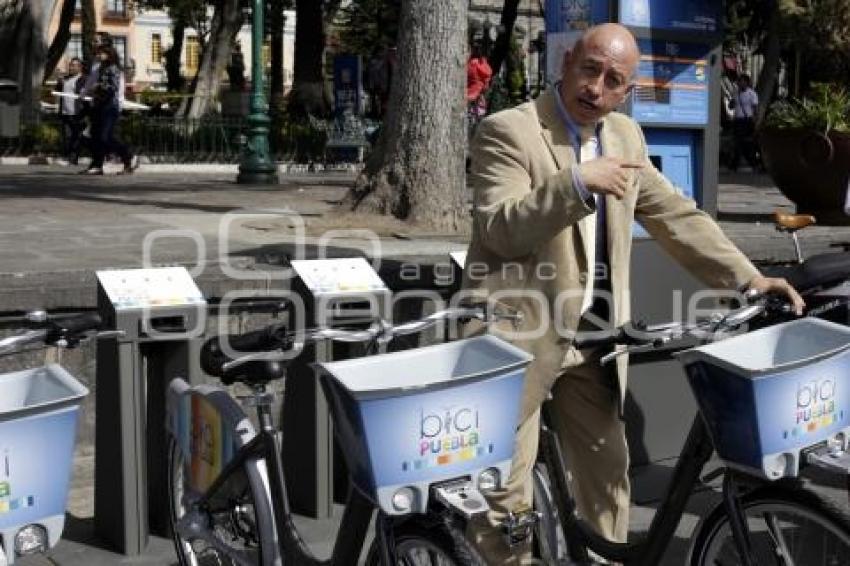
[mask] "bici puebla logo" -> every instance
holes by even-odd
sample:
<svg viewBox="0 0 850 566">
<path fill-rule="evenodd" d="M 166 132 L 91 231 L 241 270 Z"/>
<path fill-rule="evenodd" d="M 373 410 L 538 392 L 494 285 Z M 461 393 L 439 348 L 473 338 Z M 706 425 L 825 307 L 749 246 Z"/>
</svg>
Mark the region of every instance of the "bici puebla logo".
<svg viewBox="0 0 850 566">
<path fill-rule="evenodd" d="M 11 458 L 9 449 L 4 449 L 0 461 L 0 515 L 21 509 L 35 506 L 35 497 L 31 495 L 20 497 L 14 497 L 11 482 Z"/>
<path fill-rule="evenodd" d="M 813 432 L 819 429 L 830 425 L 844 417 L 844 410 L 836 407 L 836 381 L 831 378 L 825 378 L 797 383 L 795 425 L 791 430 L 783 430 L 783 438 L 794 437 Z"/>
<path fill-rule="evenodd" d="M 495 448 L 493 442 L 485 443 L 481 436 L 480 425 L 480 413 L 477 407 L 461 405 L 446 407 L 436 410 L 421 408 L 419 412 L 419 419 L 417 452 L 418 458 L 402 463 L 402 469 L 406 471 L 447 465 L 473 459 L 493 452 Z"/>
</svg>

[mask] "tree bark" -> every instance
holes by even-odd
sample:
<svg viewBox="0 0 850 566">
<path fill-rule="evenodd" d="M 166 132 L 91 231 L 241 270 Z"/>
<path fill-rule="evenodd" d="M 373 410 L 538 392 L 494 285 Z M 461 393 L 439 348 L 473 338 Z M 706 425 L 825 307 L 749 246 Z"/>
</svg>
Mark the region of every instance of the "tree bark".
<svg viewBox="0 0 850 566">
<path fill-rule="evenodd" d="M 172 30 L 172 43 L 165 54 L 165 68 L 167 80 L 167 90 L 173 92 L 181 90 L 184 83 L 184 79 L 181 74 L 181 66 L 180 61 L 184 43 L 186 24 L 182 19 L 174 19 Z"/>
<path fill-rule="evenodd" d="M 94 0 L 80 0 L 81 19 L 82 51 L 84 62 L 89 66 L 94 60 L 94 50 L 95 36 L 97 29 L 95 5 Z"/>
<path fill-rule="evenodd" d="M 29 122 L 38 118 L 39 110 L 41 86 L 43 81 L 47 50 L 45 35 L 50 11 L 42 2 L 31 2 L 25 2 L 22 8 L 16 31 L 15 46 L 15 53 L 22 54 L 17 58 L 17 66 L 13 75 L 19 84 L 21 92 L 21 114 L 23 120 Z"/>
<path fill-rule="evenodd" d="M 210 31 L 209 39 L 203 52 L 197 76 L 194 85 L 192 100 L 187 113 L 188 118 L 198 118 L 207 112 L 211 107 L 214 100 L 218 95 L 221 84 L 221 78 L 228 63 L 233 43 L 242 23 L 242 16 L 238 0 L 224 0 L 216 7 Z"/>
<path fill-rule="evenodd" d="M 767 30 L 764 37 L 762 49 L 764 56 L 764 63 L 756 83 L 756 90 L 759 103 L 757 107 L 756 124 L 761 122 L 770 103 L 776 88 L 781 60 L 781 47 L 779 30 L 780 24 L 780 15 L 778 6 L 776 2 L 772 2 L 770 15 L 767 24 Z"/>
<path fill-rule="evenodd" d="M 328 108 L 324 93 L 323 58 L 325 43 L 325 34 L 322 7 L 323 2 L 316 0 L 296 0 L 296 34 L 295 43 L 293 89 L 290 100 L 290 112 L 296 115 L 312 114 L 325 115 Z"/>
<path fill-rule="evenodd" d="M 14 53 L 19 39 L 19 33 L 22 28 L 24 4 L 23 0 L 9 0 L 5 3 L 0 2 L 0 53 Z M 20 58 L 14 57 L 0 57 L 0 77 L 18 79 L 18 69 L 20 62 Z"/>
<path fill-rule="evenodd" d="M 44 80 L 47 81 L 51 76 L 55 70 L 58 63 L 65 51 L 70 37 L 70 27 L 75 12 L 76 0 L 63 0 L 61 12 L 57 30 L 48 50 L 44 74 Z"/>
<path fill-rule="evenodd" d="M 469 230 L 470 217 L 466 207 L 464 150 L 466 142 L 464 89 L 467 54 L 467 3 L 454 0 L 403 0 L 401 4 L 398 61 L 392 84 L 388 111 L 378 145 L 345 202 L 357 210 L 387 214 L 436 230 L 454 232 Z"/>
<path fill-rule="evenodd" d="M 498 35 L 489 58 L 489 63 L 492 68 L 493 76 L 498 76 L 501 68 L 507 58 L 510 48 L 510 44 L 511 38 L 518 14 L 518 7 L 520 0 L 505 0 L 502 8 L 500 24 L 501 30 Z"/>
</svg>

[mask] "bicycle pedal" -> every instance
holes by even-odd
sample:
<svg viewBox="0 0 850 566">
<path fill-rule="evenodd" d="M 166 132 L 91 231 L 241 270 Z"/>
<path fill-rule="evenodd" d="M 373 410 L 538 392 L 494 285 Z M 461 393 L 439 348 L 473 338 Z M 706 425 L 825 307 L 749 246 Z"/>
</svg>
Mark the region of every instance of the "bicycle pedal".
<svg viewBox="0 0 850 566">
<path fill-rule="evenodd" d="M 509 514 L 502 522 L 502 530 L 507 543 L 511 548 L 531 539 L 535 525 L 540 521 L 540 514 L 534 511 L 529 507 L 523 507 Z"/>
</svg>

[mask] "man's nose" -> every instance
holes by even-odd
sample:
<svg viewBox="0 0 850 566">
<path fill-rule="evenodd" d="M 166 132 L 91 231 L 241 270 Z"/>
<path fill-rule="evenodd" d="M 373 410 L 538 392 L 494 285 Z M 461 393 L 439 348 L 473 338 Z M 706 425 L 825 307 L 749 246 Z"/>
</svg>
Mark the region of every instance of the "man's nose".
<svg viewBox="0 0 850 566">
<path fill-rule="evenodd" d="M 594 79 L 587 82 L 585 86 L 586 93 L 590 96 L 594 98 L 600 97 L 602 84 L 601 85 L 600 79 Z"/>
</svg>

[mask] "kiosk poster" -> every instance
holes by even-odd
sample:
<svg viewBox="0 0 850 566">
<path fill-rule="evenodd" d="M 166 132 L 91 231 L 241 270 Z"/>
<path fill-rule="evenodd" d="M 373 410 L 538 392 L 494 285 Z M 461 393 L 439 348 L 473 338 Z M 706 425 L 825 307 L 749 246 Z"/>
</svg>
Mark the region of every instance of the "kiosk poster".
<svg viewBox="0 0 850 566">
<path fill-rule="evenodd" d="M 608 3 L 590 0 L 545 0 L 546 53 L 546 80 L 549 85 L 560 79 L 562 63 L 564 52 L 574 44 L 583 31 L 592 25 L 603 22 L 609 21 Z"/>
<path fill-rule="evenodd" d="M 707 125 L 709 100 L 708 79 L 708 48 L 702 45 L 663 41 L 639 40 L 641 59 L 638 67 L 636 85 L 632 94 L 632 116 L 642 124 L 661 123 L 687 125 Z"/>
<path fill-rule="evenodd" d="M 336 55 L 334 59 L 334 88 L 335 110 L 340 115 L 347 110 L 354 114 L 358 114 L 360 108 L 361 74 L 361 61 L 358 55 Z"/>
<path fill-rule="evenodd" d="M 651 28 L 672 31 L 699 32 L 713 34 L 719 32 L 720 11 L 722 3 L 715 0 L 683 0 L 672 2 L 668 1 L 636 0 L 621 0 L 619 19 L 622 24 L 630 26 Z"/>
</svg>

